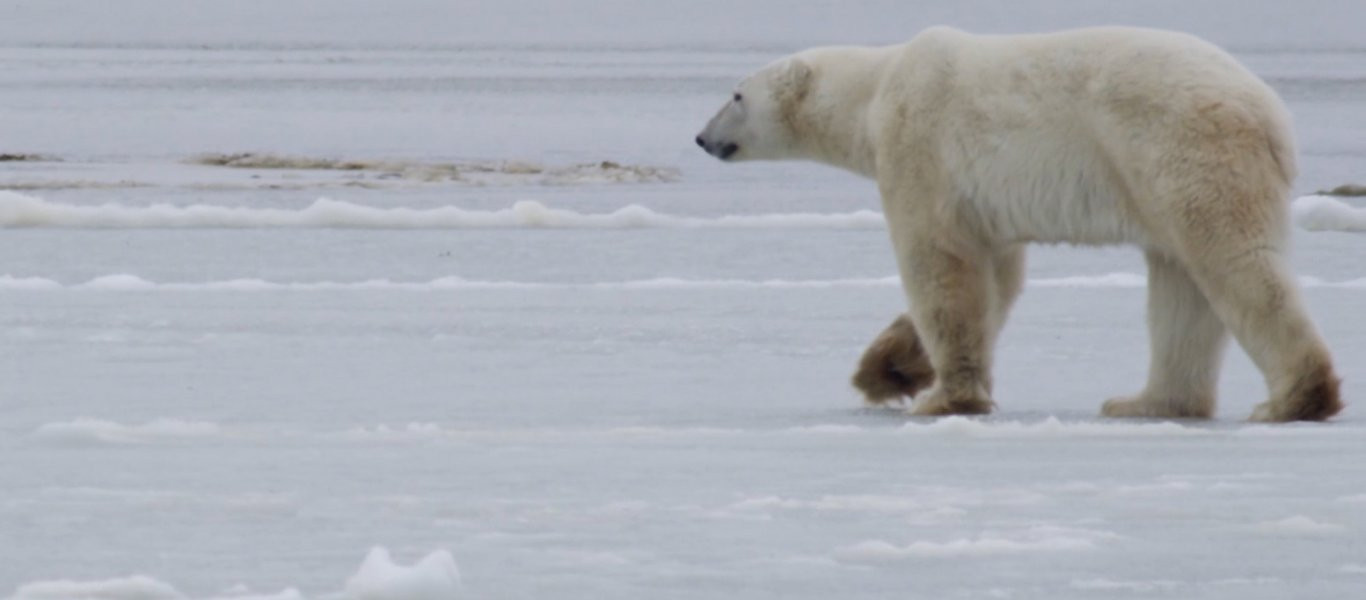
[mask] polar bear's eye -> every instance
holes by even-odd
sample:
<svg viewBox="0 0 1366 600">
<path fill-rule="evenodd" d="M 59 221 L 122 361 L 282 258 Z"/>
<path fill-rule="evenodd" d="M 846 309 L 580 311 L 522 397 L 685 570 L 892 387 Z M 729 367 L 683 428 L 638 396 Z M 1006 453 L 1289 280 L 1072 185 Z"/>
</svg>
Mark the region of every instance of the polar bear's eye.
<svg viewBox="0 0 1366 600">
<path fill-rule="evenodd" d="M 738 103 L 742 101 L 743 98 L 741 93 L 735 93 L 733 97 L 733 100 Z"/>
</svg>

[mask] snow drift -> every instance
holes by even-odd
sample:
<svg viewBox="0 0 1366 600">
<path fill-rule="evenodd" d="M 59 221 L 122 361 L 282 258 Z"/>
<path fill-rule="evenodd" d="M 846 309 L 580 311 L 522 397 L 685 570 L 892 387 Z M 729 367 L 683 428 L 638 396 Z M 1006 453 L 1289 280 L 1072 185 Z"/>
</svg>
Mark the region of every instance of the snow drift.
<svg viewBox="0 0 1366 600">
<path fill-rule="evenodd" d="M 1311 195 L 1297 199 L 1292 207 L 1292 213 L 1295 224 L 1301 228 L 1312 231 L 1366 232 L 1366 208 L 1352 205 L 1338 198 L 1319 195 Z"/>
<path fill-rule="evenodd" d="M 181 600 L 185 596 L 169 585 L 147 576 L 136 575 L 128 577 L 94 581 L 82 581 L 58 580 L 29 583 L 19 586 L 8 600 Z"/>
<path fill-rule="evenodd" d="M 336 600 L 453 600 L 462 597 L 463 591 L 458 568 L 451 554 L 445 550 L 435 550 L 410 566 L 394 563 L 388 550 L 382 547 L 373 547 L 355 573 L 346 580 L 343 592 L 322 594 L 318 596 Z M 127 577 L 87 581 L 58 580 L 40 581 L 20 585 L 7 600 L 191 600 L 195 597 L 184 594 L 169 584 L 144 575 L 135 575 Z M 239 585 L 220 595 L 197 597 L 212 600 L 303 600 L 306 596 L 293 587 L 269 594 L 256 594 Z"/>
<path fill-rule="evenodd" d="M 348 600 L 449 600 L 459 596 L 461 585 L 460 575 L 456 564 L 450 553 L 444 550 L 432 552 L 411 566 L 404 566 L 394 563 L 388 550 L 382 547 L 375 547 L 369 553 L 355 574 L 346 582 L 345 595 Z"/>
</svg>

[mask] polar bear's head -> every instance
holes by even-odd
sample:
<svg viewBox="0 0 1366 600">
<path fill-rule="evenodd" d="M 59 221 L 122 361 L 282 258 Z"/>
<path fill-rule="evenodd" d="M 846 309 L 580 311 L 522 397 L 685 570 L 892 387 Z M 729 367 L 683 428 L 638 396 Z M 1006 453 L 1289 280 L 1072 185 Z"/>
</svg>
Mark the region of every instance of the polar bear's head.
<svg viewBox="0 0 1366 600">
<path fill-rule="evenodd" d="M 795 131 L 800 106 L 808 91 L 812 72 L 810 66 L 800 58 L 789 57 L 771 64 L 742 81 L 735 89 L 731 98 L 710 121 L 694 141 L 707 152 L 722 160 L 732 161 L 747 160 L 772 160 L 796 157 L 798 137 Z"/>
</svg>

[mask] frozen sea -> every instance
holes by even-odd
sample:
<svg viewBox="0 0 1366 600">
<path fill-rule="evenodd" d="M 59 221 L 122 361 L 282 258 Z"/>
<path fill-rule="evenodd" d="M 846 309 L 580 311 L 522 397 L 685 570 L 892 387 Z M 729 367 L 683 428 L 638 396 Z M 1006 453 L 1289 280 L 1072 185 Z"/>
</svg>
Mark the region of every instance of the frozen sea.
<svg viewBox="0 0 1366 600">
<path fill-rule="evenodd" d="M 1293 259 L 1313 314 L 1334 350 L 1349 404 L 1366 395 L 1366 202 L 1309 198 L 1317 190 L 1366 181 L 1366 13 L 1362 2 L 820 1 L 337 1 L 24 0 L 0 8 L 0 151 L 43 159 L 0 162 L 0 594 L 13 600 L 263 598 L 291 599 L 1076 598 L 1264 599 L 1364 597 L 1366 583 L 1366 420 L 1354 404 L 1330 424 L 1254 426 L 1242 422 L 1264 393 L 1259 376 L 1236 347 L 1226 361 L 1217 421 L 1124 422 L 1096 419 L 1101 400 L 1141 388 L 1147 360 L 1142 259 L 1134 249 L 1034 248 L 1027 287 L 1000 344 L 995 416 L 914 421 L 894 411 L 864 409 L 846 381 L 863 347 L 905 306 L 871 183 L 814 165 L 722 165 L 698 151 L 691 139 L 744 73 L 793 50 L 826 43 L 893 43 L 940 22 L 982 32 L 1023 32 L 1111 22 L 1191 30 L 1227 47 L 1282 93 L 1295 116 L 1301 159 Z"/>
</svg>

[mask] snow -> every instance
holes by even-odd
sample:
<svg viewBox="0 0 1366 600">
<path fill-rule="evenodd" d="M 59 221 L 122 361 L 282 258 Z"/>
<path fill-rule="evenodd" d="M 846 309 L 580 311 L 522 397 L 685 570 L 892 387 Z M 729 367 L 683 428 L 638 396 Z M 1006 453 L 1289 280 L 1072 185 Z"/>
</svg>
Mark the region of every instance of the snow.
<svg viewBox="0 0 1366 600">
<path fill-rule="evenodd" d="M 943 543 L 927 542 L 917 542 L 901 547 L 879 540 L 861 542 L 849 547 L 837 549 L 836 557 L 843 561 L 856 562 L 884 562 L 920 558 L 954 558 L 1043 551 L 1072 550 L 1090 548 L 1091 544 L 1087 541 L 1065 538 L 1038 542 L 1025 542 L 997 539 L 971 540 L 955 540 Z"/>
<path fill-rule="evenodd" d="M 1359 1 L 1294 5 L 1266 2 L 852 2 L 485 2 L 319 0 L 218 2 L 46 0 L 9 6 L 0 31 L 7 44 L 0 76 L 0 153 L 34 157 L 0 163 L 0 594 L 13 600 L 357 600 L 364 598 L 640 599 L 727 598 L 1331 598 L 1360 596 L 1366 512 L 1366 428 L 1355 403 L 1366 395 L 1366 276 L 1359 200 L 1310 195 L 1366 177 L 1366 76 Z M 1266 392 L 1258 371 L 1231 345 L 1214 421 L 1110 421 L 1096 417 L 1103 399 L 1140 390 L 1146 377 L 1145 273 L 1141 252 L 1122 248 L 1032 247 L 1027 284 L 995 356 L 996 415 L 929 420 L 864 405 L 847 381 L 862 349 L 905 305 L 874 185 L 840 172 L 801 164 L 719 165 L 691 141 L 739 76 L 785 52 L 820 43 L 892 42 L 939 22 L 985 31 L 1039 31 L 1102 21 L 1183 28 L 1225 44 L 1288 99 L 1301 151 L 1291 257 L 1313 317 L 1333 348 L 1349 407 L 1334 423 L 1267 426 L 1243 422 Z"/>
<path fill-rule="evenodd" d="M 1096 579 L 1081 579 L 1071 582 L 1072 587 L 1083 590 L 1108 591 L 1150 592 L 1167 590 L 1180 586 L 1177 582 L 1166 580 L 1140 581 L 1123 581 L 1098 578 Z"/>
<path fill-rule="evenodd" d="M 432 552 L 409 567 L 394 563 L 388 550 L 382 547 L 376 547 L 371 550 L 355 574 L 346 582 L 345 591 L 348 600 L 447 600 L 461 596 L 460 574 L 454 560 L 448 551 L 440 550 Z"/>
<path fill-rule="evenodd" d="M 67 285 L 51 279 L 0 275 L 0 290 L 19 291 L 71 290 L 105 292 L 320 292 L 390 291 L 433 292 L 472 290 L 508 290 L 554 292 L 595 290 L 625 292 L 631 291 L 808 289 L 855 288 L 900 288 L 898 276 L 817 280 L 766 279 L 762 280 L 718 279 L 690 279 L 667 277 L 638 280 L 573 283 L 473 280 L 450 276 L 419 282 L 394 281 L 386 279 L 355 281 L 276 282 L 254 279 L 194 282 L 154 282 L 132 274 L 111 274 Z M 1111 273 L 1102 275 L 1028 279 L 1026 287 L 1065 288 L 1146 287 L 1146 277 L 1129 273 Z M 1338 281 L 1325 281 L 1316 277 L 1301 277 L 1300 282 L 1303 288 L 1366 288 L 1366 278 Z"/>
<path fill-rule="evenodd" d="M 160 228 L 256 228 L 261 227 L 419 229 L 522 228 L 591 229 L 647 228 L 808 229 L 882 229 L 886 224 L 881 215 L 871 210 L 825 214 L 809 213 L 742 215 L 722 215 L 711 219 L 664 214 L 633 203 L 605 214 L 586 214 L 570 209 L 551 208 L 538 201 L 520 200 L 505 209 L 481 211 L 449 206 L 424 209 L 370 207 L 321 197 L 299 210 L 198 205 L 181 206 L 162 204 L 141 207 L 107 203 L 95 206 L 79 206 L 52 202 L 11 191 L 0 191 L 0 227 Z M 1305 196 L 1294 201 L 1292 210 L 1296 224 L 1310 231 L 1366 231 L 1366 208 L 1353 207 L 1338 199 L 1322 196 Z M 1137 276 L 1116 276 L 1115 285 L 1136 285 L 1143 280 Z"/>
<path fill-rule="evenodd" d="M 209 600 L 304 600 L 305 596 L 298 590 L 293 588 L 287 588 L 278 592 L 262 594 L 257 594 L 242 590 L 234 590 L 230 593 Z"/>
<path fill-rule="evenodd" d="M 47 581 L 30 583 L 20 586 L 10 598 L 14 600 L 178 600 L 184 597 L 176 590 L 167 584 L 145 576 L 131 576 L 106 580 L 82 582 L 72 581 Z"/>
<path fill-rule="evenodd" d="M 396 563 L 386 547 L 373 547 L 353 574 L 347 579 L 341 591 L 321 594 L 317 597 L 345 600 L 450 600 L 464 597 L 458 567 L 448 550 L 436 550 L 419 559 L 410 566 Z M 59 580 L 31 582 L 18 587 L 7 600 L 186 600 L 190 598 L 167 583 L 141 575 L 103 580 L 83 581 Z M 274 593 L 253 593 L 248 586 L 237 584 L 220 594 L 201 597 L 207 600 L 305 600 L 306 596 L 294 588 L 286 588 Z"/>
<path fill-rule="evenodd" d="M 943 542 L 916 541 L 901 547 L 881 540 L 864 541 L 848 547 L 837 549 L 834 554 L 839 560 L 851 562 L 882 562 L 907 561 L 918 559 L 991 557 L 1000 555 L 1046 553 L 1094 549 L 1094 543 L 1085 537 L 1052 536 L 1035 539 L 1016 539 L 993 537 L 970 539 L 959 539 Z"/>
<path fill-rule="evenodd" d="M 1312 195 L 1297 199 L 1292 208 L 1293 219 L 1299 227 L 1312 231 L 1366 232 L 1366 207 L 1355 206 L 1340 198 L 1326 196 Z"/>
<path fill-rule="evenodd" d="M 140 443 L 216 436 L 220 428 L 214 423 L 161 418 L 141 424 L 125 425 L 101 419 L 79 418 L 68 422 L 44 423 L 32 432 L 33 439 L 47 443 L 60 444 L 105 443 Z"/>
<path fill-rule="evenodd" d="M 566 209 L 554 209 L 535 201 L 519 201 L 504 209 L 481 211 L 449 207 L 424 209 L 370 207 L 321 198 L 301 210 L 261 209 L 204 205 L 176 206 L 163 204 L 141 207 L 106 204 L 95 206 L 76 206 L 53 203 L 13 192 L 0 192 L 0 226 L 23 227 L 147 228 L 183 227 L 194 228 L 318 227 L 399 229 L 532 228 L 614 229 L 655 227 L 676 228 L 793 229 L 816 228 L 859 229 L 885 227 L 880 214 L 866 210 L 843 214 L 724 215 L 716 218 L 684 217 L 660 213 L 638 205 L 629 205 L 605 214 L 586 214 Z"/>
<path fill-rule="evenodd" d="M 1336 524 L 1319 522 L 1309 517 L 1302 515 L 1295 515 L 1282 519 L 1264 522 L 1253 525 L 1249 528 L 1255 532 L 1270 535 L 1307 536 L 1327 536 L 1338 535 L 1344 531 L 1344 527 Z"/>
<path fill-rule="evenodd" d="M 988 422 L 972 418 L 955 416 L 924 423 L 909 423 L 901 427 L 901 431 L 908 434 L 956 437 L 998 438 L 1002 437 L 1045 438 L 1058 438 L 1104 436 L 1143 436 L 1181 436 L 1206 434 L 1210 431 L 1169 422 L 1150 423 L 1102 422 L 1073 422 L 1065 423 L 1052 416 L 1038 422 Z"/>
<path fill-rule="evenodd" d="M 1059 287 L 1145 287 L 1147 283 L 1146 276 L 1132 273 L 1110 273 L 1102 276 L 1076 276 L 1030 280 L 1029 285 Z"/>
</svg>

